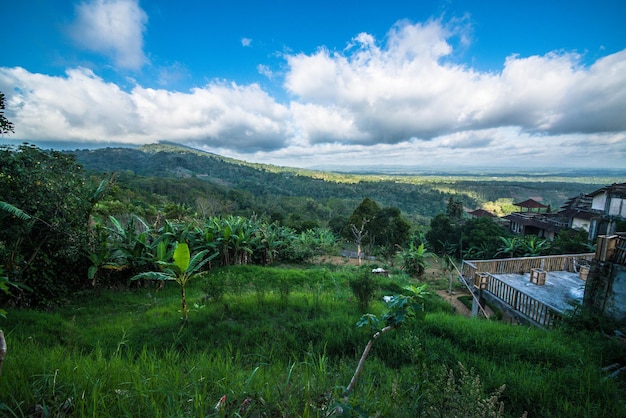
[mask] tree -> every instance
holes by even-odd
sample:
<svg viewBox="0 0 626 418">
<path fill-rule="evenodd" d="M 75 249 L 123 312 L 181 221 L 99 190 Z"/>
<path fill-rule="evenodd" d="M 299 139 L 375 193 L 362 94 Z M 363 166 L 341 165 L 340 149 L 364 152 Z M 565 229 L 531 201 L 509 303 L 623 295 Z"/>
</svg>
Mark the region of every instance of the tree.
<svg viewBox="0 0 626 418">
<path fill-rule="evenodd" d="M 4 93 L 0 92 L 0 135 L 2 135 L 14 132 L 14 128 L 13 123 L 8 120 L 4 115 L 5 105 L 5 97 Z"/>
<path fill-rule="evenodd" d="M 581 228 L 582 229 L 564 229 L 558 232 L 553 241 L 550 247 L 551 254 L 575 254 L 595 251 L 593 245 L 590 245 L 588 238 L 588 232 Z"/>
<path fill-rule="evenodd" d="M 5 265 L 5 272 L 12 282 L 29 287 L 34 291 L 22 296 L 20 302 L 27 304 L 49 301 L 65 293 L 71 292 L 85 283 L 80 279 L 86 277 L 87 266 L 83 259 L 84 251 L 89 240 L 89 220 L 95 204 L 102 195 L 104 188 L 101 183 L 97 187 L 85 180 L 80 166 L 76 162 L 73 156 L 55 151 L 44 151 L 32 145 L 25 144 L 18 147 L 0 146 L 0 200 L 17 208 L 31 216 L 26 220 L 19 219 L 14 212 L 0 211 L 0 265 Z M 21 297 L 16 291 L 14 298 Z"/>
<path fill-rule="evenodd" d="M 465 251 L 470 251 L 475 255 L 471 257 L 465 256 L 466 259 L 477 258 L 485 259 L 494 257 L 501 243 L 499 237 L 504 236 L 508 236 L 508 232 L 490 217 L 480 217 L 471 219 L 464 223 L 461 229 L 461 234 L 463 246 Z"/>
<path fill-rule="evenodd" d="M 354 241 L 357 246 L 357 253 L 358 265 L 361 265 L 361 249 L 364 238 L 367 236 L 367 232 L 365 229 L 365 225 L 370 221 L 364 217 L 361 222 L 361 226 L 359 230 L 354 224 L 351 224 L 351 230 L 354 237 Z"/>
<path fill-rule="evenodd" d="M 446 210 L 446 214 L 450 220 L 454 224 L 458 224 L 462 220 L 464 212 L 463 205 L 461 201 L 457 200 L 452 196 L 450 196 L 447 206 Z"/>
<path fill-rule="evenodd" d="M 373 344 L 376 340 L 384 334 L 399 327 L 410 319 L 423 317 L 423 297 L 428 294 L 425 290 L 427 285 L 415 286 L 410 285 L 403 288 L 408 295 L 394 295 L 387 303 L 387 311 L 382 314 L 378 317 L 372 314 L 367 314 L 363 315 L 357 324 L 358 328 L 369 327 L 372 335 L 363 352 L 351 381 L 347 387 L 344 396 L 347 398 L 354 388 L 357 382 Z"/>
<path fill-rule="evenodd" d="M 362 225 L 364 220 L 368 223 L 377 217 L 381 210 L 380 206 L 374 201 L 369 198 L 364 198 L 363 200 L 348 219 L 346 231 L 346 239 L 352 239 L 353 235 L 352 227 L 353 225 L 358 228 Z M 371 235 L 367 237 L 363 236 L 362 244 L 364 245 L 371 244 L 373 238 Z"/>
<path fill-rule="evenodd" d="M 370 229 L 370 233 L 374 235 L 374 241 L 380 252 L 386 258 L 392 260 L 396 252 L 397 248 L 405 245 L 409 238 L 411 226 L 402 216 L 399 208 L 393 207 L 384 207 L 373 220 Z"/>
<path fill-rule="evenodd" d="M 443 255 L 445 254 L 457 256 L 461 254 L 450 254 L 449 249 L 454 247 L 459 243 L 461 238 L 460 233 L 460 229 L 453 226 L 450 221 L 447 215 L 443 214 L 438 214 L 430 221 L 430 229 L 426 234 L 426 238 L 432 250 L 438 255 Z"/>
<path fill-rule="evenodd" d="M 189 281 L 201 275 L 203 266 L 218 254 L 216 253 L 209 257 L 205 258 L 209 250 L 202 251 L 191 257 L 188 245 L 185 243 L 177 243 L 173 255 L 173 262 L 157 262 L 163 267 L 163 271 L 144 272 L 132 277 L 131 280 L 147 279 L 152 280 L 174 281 L 180 286 L 183 318 L 186 322 L 188 318 L 188 313 L 186 299 L 186 286 Z"/>
<path fill-rule="evenodd" d="M 382 208 L 374 201 L 366 197 L 354 211 L 348 220 L 347 230 L 352 233 L 352 237 L 346 235 L 346 238 L 354 238 L 358 246 L 369 246 L 370 251 L 376 250 L 386 258 L 392 258 L 398 247 L 403 245 L 408 241 L 411 225 L 402 216 L 400 209 L 395 207 L 388 207 Z M 367 223 L 367 229 L 364 228 Z"/>
</svg>

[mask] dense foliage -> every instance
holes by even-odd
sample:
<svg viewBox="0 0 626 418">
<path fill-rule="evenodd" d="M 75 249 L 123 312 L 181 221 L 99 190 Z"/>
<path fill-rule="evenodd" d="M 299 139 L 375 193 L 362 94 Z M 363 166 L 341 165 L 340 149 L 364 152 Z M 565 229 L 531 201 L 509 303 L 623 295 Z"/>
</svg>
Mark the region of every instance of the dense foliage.
<svg viewBox="0 0 626 418">
<path fill-rule="evenodd" d="M 5 108 L 5 97 L 4 93 L 0 92 L 0 136 L 9 133 L 14 132 L 14 127 L 12 122 L 6 118 L 4 114 Z"/>
<path fill-rule="evenodd" d="M 59 297 L 73 290 L 87 273 L 84 252 L 89 245 L 89 219 L 94 205 L 102 190 L 102 184 L 94 185 L 86 181 L 81 169 L 72 156 L 53 151 L 45 152 L 33 146 L 23 145 L 15 149 L 5 146 L 0 147 L 0 201 L 7 202 L 28 215 L 28 219 L 23 219 L 10 212 L 0 210 L 0 260 L 10 281 L 30 288 L 33 292 L 14 292 L 23 304 Z"/>
<path fill-rule="evenodd" d="M 543 202 L 556 209 L 570 197 L 595 190 L 620 178 L 573 177 L 571 173 L 562 173 L 560 178 L 549 174 L 531 174 L 508 175 L 483 173 L 474 175 L 429 174 L 425 175 L 343 174 L 247 163 L 192 149 L 165 144 L 155 144 L 136 149 L 114 148 L 72 151 L 77 159 L 87 170 L 98 174 L 112 172 L 118 173 L 118 188 L 112 208 L 118 211 L 105 214 L 117 215 L 121 209 L 146 217 L 154 216 L 164 201 L 186 206 L 192 213 L 215 215 L 224 213 L 248 217 L 252 214 L 302 230 L 301 223 L 310 222 L 322 227 L 330 226 L 339 234 L 354 209 L 366 196 L 384 207 L 397 207 L 411 223 L 427 226 L 431 218 L 446 211 L 450 198 L 467 209 L 485 208 L 501 216 L 509 213 L 516 208 L 511 204 L 534 196 L 541 196 Z"/>
</svg>

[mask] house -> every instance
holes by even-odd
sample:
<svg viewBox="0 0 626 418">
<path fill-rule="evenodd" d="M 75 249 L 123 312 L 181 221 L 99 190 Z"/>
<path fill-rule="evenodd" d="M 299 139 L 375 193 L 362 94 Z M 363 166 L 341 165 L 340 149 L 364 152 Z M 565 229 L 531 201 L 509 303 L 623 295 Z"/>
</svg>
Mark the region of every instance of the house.
<svg viewBox="0 0 626 418">
<path fill-rule="evenodd" d="M 591 200 L 591 211 L 595 214 L 590 220 L 589 235 L 590 239 L 594 239 L 599 235 L 611 235 L 615 234 L 617 227 L 617 221 L 626 221 L 626 183 L 614 184 L 604 187 L 593 192 L 588 195 Z"/>
<path fill-rule="evenodd" d="M 586 231 L 590 231 L 591 221 L 594 217 L 599 215 L 599 211 L 592 210 L 592 199 L 590 195 L 580 193 L 578 196 L 571 198 L 563 205 L 558 213 L 567 223 L 568 227 L 574 229 L 583 229 Z"/>
<path fill-rule="evenodd" d="M 535 235 L 543 239 L 553 240 L 556 234 L 562 229 L 568 227 L 567 223 L 561 217 L 556 214 L 549 213 L 549 206 L 532 199 L 529 199 L 522 202 L 514 203 L 514 205 L 520 207 L 520 211 L 512 213 L 504 217 L 509 222 L 509 228 L 513 233 L 525 235 Z"/>
<path fill-rule="evenodd" d="M 476 218 L 488 217 L 493 218 L 494 218 L 498 217 L 494 214 L 486 210 L 479 208 L 479 209 L 472 211 L 468 212 L 468 214 L 469 214 Z"/>
</svg>

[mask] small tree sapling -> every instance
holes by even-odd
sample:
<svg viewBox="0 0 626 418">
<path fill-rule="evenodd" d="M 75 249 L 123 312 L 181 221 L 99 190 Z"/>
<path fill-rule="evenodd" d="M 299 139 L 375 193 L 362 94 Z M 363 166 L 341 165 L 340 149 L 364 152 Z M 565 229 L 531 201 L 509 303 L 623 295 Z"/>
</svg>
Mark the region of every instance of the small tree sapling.
<svg viewBox="0 0 626 418">
<path fill-rule="evenodd" d="M 403 288 L 407 294 L 395 295 L 387 300 L 387 306 L 388 310 L 379 316 L 371 314 L 364 314 L 358 322 L 356 326 L 360 328 L 369 326 L 372 336 L 365 347 L 354 374 L 345 392 L 344 396 L 347 398 L 354 388 L 368 356 L 373 344 L 379 337 L 388 332 L 399 327 L 412 318 L 422 318 L 424 314 L 422 301 L 424 296 L 429 293 L 425 292 L 426 284 L 419 286 L 410 285 Z"/>
</svg>

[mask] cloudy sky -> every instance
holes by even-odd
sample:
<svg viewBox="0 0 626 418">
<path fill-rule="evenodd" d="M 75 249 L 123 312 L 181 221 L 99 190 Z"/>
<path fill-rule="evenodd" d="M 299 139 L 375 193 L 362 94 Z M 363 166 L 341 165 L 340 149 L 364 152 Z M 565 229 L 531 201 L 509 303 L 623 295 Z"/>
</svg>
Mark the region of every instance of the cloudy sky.
<svg viewBox="0 0 626 418">
<path fill-rule="evenodd" d="M 34 142 L 41 146 L 67 149 L 152 143 L 165 140 L 248 161 L 299 167 L 346 165 L 408 165 L 416 167 L 565 167 L 624 168 L 626 161 L 626 4 L 623 0 L 568 1 L 434 0 L 235 1 L 107 0 L 26 0 L 6 2 L 2 7 L 3 46 L 0 61 L 0 89 L 6 96 L 6 116 L 14 123 L 16 132 L 0 139 L 6 143 Z"/>
</svg>

